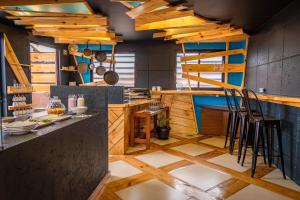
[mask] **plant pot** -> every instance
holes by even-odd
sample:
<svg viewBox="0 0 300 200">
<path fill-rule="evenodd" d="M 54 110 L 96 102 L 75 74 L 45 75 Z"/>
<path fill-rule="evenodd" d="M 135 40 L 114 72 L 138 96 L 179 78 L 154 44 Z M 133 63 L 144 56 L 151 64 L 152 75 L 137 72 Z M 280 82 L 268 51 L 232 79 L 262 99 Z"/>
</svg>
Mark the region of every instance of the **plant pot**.
<svg viewBox="0 0 300 200">
<path fill-rule="evenodd" d="M 172 128 L 168 127 L 157 127 L 157 133 L 158 139 L 165 140 L 167 140 L 169 137 L 170 129 Z"/>
</svg>

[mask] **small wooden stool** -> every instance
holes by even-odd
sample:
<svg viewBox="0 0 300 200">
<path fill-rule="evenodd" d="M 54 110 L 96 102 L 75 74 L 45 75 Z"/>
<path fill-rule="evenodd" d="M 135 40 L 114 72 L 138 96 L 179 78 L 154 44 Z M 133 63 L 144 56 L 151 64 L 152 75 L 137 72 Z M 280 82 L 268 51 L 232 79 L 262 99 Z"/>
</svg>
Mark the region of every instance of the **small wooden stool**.
<svg viewBox="0 0 300 200">
<path fill-rule="evenodd" d="M 137 143 L 142 144 L 146 144 L 146 149 L 150 149 L 151 128 L 151 118 L 155 119 L 154 120 L 154 128 L 156 131 L 157 123 L 157 116 L 162 113 L 165 112 L 166 112 L 166 117 L 168 120 L 169 116 L 169 107 L 166 107 L 157 111 L 142 110 L 136 112 L 131 115 L 131 124 L 130 141 L 130 145 L 133 146 Z M 145 123 L 146 129 L 145 127 L 146 135 L 146 139 L 138 138 L 135 137 L 135 120 L 137 119 L 145 119 L 146 121 L 146 125 Z"/>
</svg>

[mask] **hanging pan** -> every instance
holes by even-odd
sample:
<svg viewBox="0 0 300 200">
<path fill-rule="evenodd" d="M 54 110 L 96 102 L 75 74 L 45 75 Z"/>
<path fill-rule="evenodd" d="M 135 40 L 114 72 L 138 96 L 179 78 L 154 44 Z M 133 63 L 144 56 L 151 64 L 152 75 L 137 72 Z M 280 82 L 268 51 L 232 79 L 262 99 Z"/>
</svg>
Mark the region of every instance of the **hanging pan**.
<svg viewBox="0 0 300 200">
<path fill-rule="evenodd" d="M 113 62 L 115 54 L 115 46 L 113 46 L 111 60 L 110 64 L 110 68 L 109 71 L 107 71 L 104 75 L 104 80 L 107 84 L 112 85 L 116 85 L 114 84 L 118 83 L 119 79 L 119 75 L 115 72 L 115 63 Z"/>
<path fill-rule="evenodd" d="M 83 55 L 88 57 L 92 55 L 92 51 L 88 48 L 88 44 L 87 42 L 87 46 L 83 51 Z"/>
<path fill-rule="evenodd" d="M 104 51 L 102 51 L 101 44 L 100 42 L 99 47 L 99 52 L 98 50 L 95 54 L 95 59 L 100 62 L 102 62 L 106 61 L 107 57 L 106 52 Z"/>
<path fill-rule="evenodd" d="M 78 68 L 78 72 L 81 73 L 85 73 L 86 72 L 88 68 L 88 64 L 83 61 L 81 61 L 80 63 L 79 61 L 77 68 Z M 82 54 L 82 59 L 84 59 L 83 56 Z"/>
</svg>

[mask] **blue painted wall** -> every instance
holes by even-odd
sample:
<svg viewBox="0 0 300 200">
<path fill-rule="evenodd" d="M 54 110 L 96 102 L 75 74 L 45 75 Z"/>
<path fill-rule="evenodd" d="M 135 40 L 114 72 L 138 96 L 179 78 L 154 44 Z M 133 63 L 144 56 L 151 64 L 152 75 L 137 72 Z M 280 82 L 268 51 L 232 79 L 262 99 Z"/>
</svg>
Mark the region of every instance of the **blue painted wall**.
<svg viewBox="0 0 300 200">
<path fill-rule="evenodd" d="M 98 44 L 88 44 L 90 45 L 82 44 L 78 44 L 78 50 L 79 52 L 83 52 L 84 49 L 88 47 L 90 50 L 95 51 L 100 50 L 100 45 Z M 91 70 L 86 70 L 88 71 L 82 74 L 85 83 L 87 83 L 91 82 L 90 71 Z M 78 62 L 84 62 L 88 64 L 90 63 L 90 59 L 79 57 L 81 56 L 76 56 L 77 63 Z M 112 45 L 101 45 L 101 49 L 107 51 L 111 51 L 112 49 Z"/>
<path fill-rule="evenodd" d="M 194 103 L 194 107 L 196 115 L 198 127 L 198 132 L 201 133 L 202 131 L 201 124 L 202 112 L 201 105 L 216 106 L 227 106 L 226 100 L 224 96 L 219 97 L 213 96 L 195 96 L 197 95 L 193 96 Z M 219 43 L 189 43 L 185 44 L 185 49 L 188 50 L 225 50 L 226 48 L 226 44 L 225 42 L 221 42 Z M 243 73 L 228 73 L 228 83 L 236 85 L 241 85 L 243 77 Z M 243 54 L 238 54 L 236 55 L 230 55 L 228 60 L 229 64 L 240 64 L 244 63 L 244 59 L 245 59 Z M 243 48 L 244 50 L 246 47 L 246 42 L 244 41 L 239 41 L 237 42 L 230 42 L 229 44 L 229 48 L 230 50 L 239 49 Z"/>
</svg>

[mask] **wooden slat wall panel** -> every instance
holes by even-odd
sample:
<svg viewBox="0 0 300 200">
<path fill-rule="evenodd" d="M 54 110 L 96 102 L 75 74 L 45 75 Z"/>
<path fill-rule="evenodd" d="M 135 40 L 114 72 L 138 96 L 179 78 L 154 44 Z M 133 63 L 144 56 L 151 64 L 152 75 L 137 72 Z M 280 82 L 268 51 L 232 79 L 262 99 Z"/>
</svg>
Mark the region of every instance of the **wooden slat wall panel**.
<svg viewBox="0 0 300 200">
<path fill-rule="evenodd" d="M 43 72 L 47 71 L 48 72 L 56 72 L 56 65 L 54 64 L 31 64 L 31 72 Z"/>
<path fill-rule="evenodd" d="M 56 59 L 56 53 L 30 53 L 31 56 L 30 57 L 32 63 L 37 62 L 44 61 L 46 62 L 51 61 L 55 61 Z"/>
<path fill-rule="evenodd" d="M 33 91 L 37 92 L 42 91 L 49 92 L 50 94 L 50 85 L 48 84 L 32 84 L 33 88 Z M 53 85 L 55 85 L 54 83 Z"/>
<path fill-rule="evenodd" d="M 182 95 L 163 95 L 162 100 L 162 102 L 169 106 L 170 108 L 170 119 L 171 133 L 176 133 L 177 135 L 184 134 L 197 135 L 198 133 L 196 122 L 196 117 L 195 119 L 193 104 L 192 100 L 192 96 L 190 95 L 180 94 Z"/>
<path fill-rule="evenodd" d="M 56 74 L 32 74 L 31 80 L 33 84 L 36 83 L 45 83 L 43 82 L 51 83 L 55 84 L 56 82 Z"/>
</svg>

